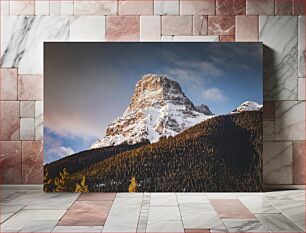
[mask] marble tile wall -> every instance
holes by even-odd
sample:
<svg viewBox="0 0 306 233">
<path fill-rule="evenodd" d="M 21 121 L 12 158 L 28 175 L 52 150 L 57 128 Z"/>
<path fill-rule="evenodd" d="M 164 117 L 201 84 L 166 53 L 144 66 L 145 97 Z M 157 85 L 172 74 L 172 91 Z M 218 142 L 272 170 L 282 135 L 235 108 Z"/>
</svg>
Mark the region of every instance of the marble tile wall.
<svg viewBox="0 0 306 233">
<path fill-rule="evenodd" d="M 304 184 L 305 122 L 305 13 L 304 0 L 139 0 L 96 0 L 92 1 L 78 0 L 1 0 L 1 41 L 0 52 L 1 56 L 0 85 L 0 164 L 5 169 L 1 183 L 12 184 L 33 184 L 42 182 L 43 139 L 43 41 L 177 41 L 264 42 L 264 128 L 263 136 L 264 142 L 264 183 L 269 184 Z M 154 229 L 154 221 L 150 221 L 150 226 Z M 175 225 L 175 229 L 180 227 Z"/>
</svg>

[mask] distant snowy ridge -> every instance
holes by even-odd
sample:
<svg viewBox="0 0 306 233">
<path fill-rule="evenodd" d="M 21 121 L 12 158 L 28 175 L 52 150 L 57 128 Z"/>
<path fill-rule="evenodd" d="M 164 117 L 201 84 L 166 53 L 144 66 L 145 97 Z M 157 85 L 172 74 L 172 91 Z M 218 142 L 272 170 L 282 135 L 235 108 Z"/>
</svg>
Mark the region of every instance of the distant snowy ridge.
<svg viewBox="0 0 306 233">
<path fill-rule="evenodd" d="M 137 82 L 131 102 L 123 115 L 108 125 L 105 136 L 94 143 L 90 148 L 98 148 L 123 144 L 133 144 L 145 141 L 147 140 L 152 143 L 157 142 L 161 136 L 174 136 L 191 127 L 205 120 L 214 116 L 207 105 L 195 106 L 183 92 L 179 84 L 175 81 L 171 80 L 164 76 L 153 74 L 146 74 L 142 79 Z"/>
<path fill-rule="evenodd" d="M 235 110 L 232 111 L 232 113 L 238 112 L 249 111 L 257 111 L 262 109 L 263 107 L 263 105 L 261 105 L 255 102 L 250 101 L 246 101 L 244 102 L 238 106 Z"/>
</svg>

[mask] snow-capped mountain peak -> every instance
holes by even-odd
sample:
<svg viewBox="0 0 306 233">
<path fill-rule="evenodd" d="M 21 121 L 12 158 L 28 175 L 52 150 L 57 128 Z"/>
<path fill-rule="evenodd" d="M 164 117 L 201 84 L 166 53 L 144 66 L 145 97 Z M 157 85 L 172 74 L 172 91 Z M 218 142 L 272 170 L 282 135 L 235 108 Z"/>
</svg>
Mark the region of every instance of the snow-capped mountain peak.
<svg viewBox="0 0 306 233">
<path fill-rule="evenodd" d="M 244 102 L 237 107 L 233 112 L 237 112 L 250 111 L 254 111 L 258 110 L 257 111 L 262 109 L 263 107 L 263 105 L 261 105 L 255 102 L 250 101 L 246 101 Z"/>
<path fill-rule="evenodd" d="M 153 74 L 146 74 L 137 83 L 130 103 L 123 115 L 108 125 L 105 136 L 94 143 L 90 148 L 97 148 L 117 145 L 125 143 L 130 144 L 135 144 L 147 140 L 153 143 L 158 141 L 160 137 L 167 136 L 173 136 L 204 120 L 214 117 L 206 104 L 196 107 L 183 92 L 178 82 L 171 80 L 164 76 Z"/>
</svg>

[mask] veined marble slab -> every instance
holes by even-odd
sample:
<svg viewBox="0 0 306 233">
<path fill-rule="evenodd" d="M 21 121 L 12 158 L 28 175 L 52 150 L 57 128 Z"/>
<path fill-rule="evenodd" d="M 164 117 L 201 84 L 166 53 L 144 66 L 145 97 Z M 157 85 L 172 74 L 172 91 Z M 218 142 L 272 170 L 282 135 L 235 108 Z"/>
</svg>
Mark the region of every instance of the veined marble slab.
<svg viewBox="0 0 306 233">
<path fill-rule="evenodd" d="M 229 230 L 229 232 L 270 232 L 257 220 L 250 220 L 232 219 L 223 219 L 223 221 L 226 226 Z"/>
<path fill-rule="evenodd" d="M 305 16 L 298 16 L 298 77 L 303 78 L 305 78 L 305 55 L 306 57 L 305 50 Z"/>
<path fill-rule="evenodd" d="M 283 215 L 281 214 L 256 214 L 256 216 L 259 220 L 264 226 L 267 229 L 271 232 L 302 232 L 304 231 L 300 228 L 293 222 Z"/>
<path fill-rule="evenodd" d="M 9 201 L 7 204 L 12 205 L 27 205 L 23 208 L 26 209 L 32 210 L 36 209 L 45 209 L 62 210 L 69 209 L 70 207 L 77 198 L 79 195 L 79 193 L 46 193 L 39 191 L 30 191 L 32 192 L 27 192 Z"/>
<path fill-rule="evenodd" d="M 165 193 L 164 195 L 159 193 L 152 193 L 151 196 L 150 202 L 150 206 L 178 206 L 177 198 L 176 197 L 175 193 Z"/>
<path fill-rule="evenodd" d="M 205 195 L 204 193 L 176 193 L 178 203 L 181 204 L 210 204 L 209 200 L 208 199 Z"/>
<path fill-rule="evenodd" d="M 103 228 L 103 232 L 136 232 L 142 203 L 143 197 L 143 193 L 118 193 L 113 203 L 113 204 Z"/>
<path fill-rule="evenodd" d="M 305 201 L 284 200 L 269 200 L 270 203 L 276 208 L 280 210 L 283 214 L 300 227 L 304 230 L 305 230 Z"/>
<path fill-rule="evenodd" d="M 160 1 L 154 1 L 154 14 L 157 15 L 179 15 L 179 0 L 164 0 Z"/>
<path fill-rule="evenodd" d="M 168 221 L 180 221 L 181 219 L 180 211 L 178 206 L 153 206 L 152 208 L 151 206 L 149 210 L 148 221 L 159 221 L 163 220 Z"/>
<path fill-rule="evenodd" d="M 259 26 L 260 30 L 259 34 L 259 38 L 264 44 L 264 96 L 265 100 L 297 100 L 297 76 L 298 68 L 297 64 L 298 44 L 297 16 L 259 16 Z"/>
<path fill-rule="evenodd" d="M 10 9 L 10 2 L 8 1 L 0 1 L 1 7 L 1 15 L 9 15 Z"/>
<path fill-rule="evenodd" d="M 21 210 L 6 221 L 1 225 L 1 230 L 4 232 L 14 232 L 19 231 L 24 227 L 31 221 L 36 220 L 58 220 L 65 214 L 66 210 Z"/>
<path fill-rule="evenodd" d="M 101 232 L 103 228 L 103 226 L 56 226 L 53 230 L 52 232 L 56 233 L 61 232 L 72 232 L 70 233 L 82 232 L 87 233 L 92 232 L 94 233 Z"/>
<path fill-rule="evenodd" d="M 293 171 L 292 141 L 286 142 L 264 142 L 263 147 L 263 179 L 265 184 L 292 184 L 293 182 L 292 169 Z"/>
<path fill-rule="evenodd" d="M 22 228 L 20 232 L 28 232 L 26 233 L 33 232 L 51 232 L 54 228 L 56 225 L 58 221 L 56 220 L 34 220 L 32 221 L 31 221 L 26 225 Z"/>
<path fill-rule="evenodd" d="M 264 193 L 262 194 L 263 198 L 267 199 L 268 200 L 288 200 L 297 201 L 301 201 L 305 202 L 305 190 L 287 190 L 289 191 L 274 192 L 270 192 Z"/>
<path fill-rule="evenodd" d="M 72 18 L 71 17 L 70 32 L 70 40 L 73 41 L 105 41 L 105 16 L 77 16 Z"/>
<path fill-rule="evenodd" d="M 184 230 L 183 225 L 181 221 L 149 221 L 147 225 L 146 232 L 169 232 L 184 233 Z"/>
<path fill-rule="evenodd" d="M 50 13 L 50 2 L 46 0 L 36 0 L 35 3 L 35 15 L 49 15 Z"/>
<path fill-rule="evenodd" d="M 25 206 L 23 205 L 13 205 L 1 204 L 0 209 L 1 207 L 1 213 L 0 217 L 1 223 L 5 221 L 13 215 L 19 211 Z M 2 193 L 2 190 L 1 191 Z"/>
<path fill-rule="evenodd" d="M 181 204 L 180 206 L 180 210 L 182 217 L 183 224 L 185 229 L 211 229 L 215 227 L 213 226 L 220 225 L 220 226 L 223 224 L 220 224 L 221 221 L 211 204 Z"/>
<path fill-rule="evenodd" d="M 280 101 L 276 103 L 276 117 L 275 126 L 276 140 L 305 140 L 305 102 L 299 101 Z"/>
<path fill-rule="evenodd" d="M 19 74 L 42 74 L 43 70 L 43 41 L 65 41 L 69 39 L 69 30 L 70 18 L 57 16 L 56 17 L 50 16 L 3 16 L 1 19 L 1 66 L 10 68 L 13 67 L 18 67 Z"/>
<path fill-rule="evenodd" d="M 242 203 L 253 213 L 280 213 L 279 211 L 274 208 L 265 200 L 260 197 L 252 196 L 248 196 L 250 197 L 244 196 L 246 197 L 241 197 L 239 198 Z M 258 232 L 260 232 L 259 230 Z"/>
</svg>

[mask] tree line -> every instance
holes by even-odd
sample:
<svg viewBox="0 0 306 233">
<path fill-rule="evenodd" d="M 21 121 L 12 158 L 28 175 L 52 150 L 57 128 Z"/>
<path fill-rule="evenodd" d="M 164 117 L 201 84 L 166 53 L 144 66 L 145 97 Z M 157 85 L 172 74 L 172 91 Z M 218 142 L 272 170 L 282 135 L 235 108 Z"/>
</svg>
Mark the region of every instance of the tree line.
<svg viewBox="0 0 306 233">
<path fill-rule="evenodd" d="M 131 150 L 121 151 L 110 156 L 104 157 L 99 161 L 95 163 L 86 164 L 83 169 L 71 173 L 67 177 L 65 191 L 75 191 L 77 184 L 82 184 L 82 180 L 86 178 L 87 191 L 116 192 L 136 191 L 159 192 L 205 192 L 226 191 L 230 192 L 243 191 L 262 191 L 262 111 L 251 111 L 215 117 L 200 123 L 174 137 L 162 138 L 157 143 L 140 145 Z M 52 178 L 55 185 L 55 177 L 60 176 L 64 168 L 60 167 Z M 51 188 L 47 191 L 57 191 L 55 187 Z"/>
</svg>

